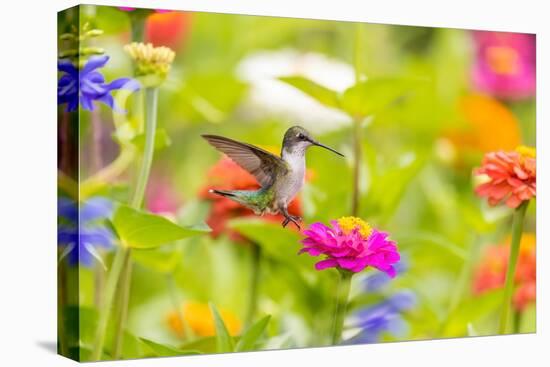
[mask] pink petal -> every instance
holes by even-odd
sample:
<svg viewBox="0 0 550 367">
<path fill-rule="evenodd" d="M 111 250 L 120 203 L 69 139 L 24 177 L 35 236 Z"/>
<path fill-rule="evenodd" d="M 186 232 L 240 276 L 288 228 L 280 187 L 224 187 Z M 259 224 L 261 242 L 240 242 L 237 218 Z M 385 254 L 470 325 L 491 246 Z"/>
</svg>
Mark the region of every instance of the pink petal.
<svg viewBox="0 0 550 367">
<path fill-rule="evenodd" d="M 315 265 L 316 270 L 324 270 L 324 269 L 337 266 L 337 264 L 336 260 L 332 259 L 327 259 L 317 262 Z"/>
</svg>

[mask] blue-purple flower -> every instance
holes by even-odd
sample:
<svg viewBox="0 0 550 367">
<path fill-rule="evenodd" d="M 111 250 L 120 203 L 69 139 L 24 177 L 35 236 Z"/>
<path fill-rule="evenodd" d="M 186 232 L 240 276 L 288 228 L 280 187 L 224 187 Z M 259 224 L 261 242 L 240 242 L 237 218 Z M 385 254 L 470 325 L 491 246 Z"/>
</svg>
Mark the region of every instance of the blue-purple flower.
<svg viewBox="0 0 550 367">
<path fill-rule="evenodd" d="M 363 279 L 363 284 L 365 291 L 370 292 L 375 292 L 379 291 L 387 285 L 392 279 L 389 275 L 383 272 L 372 272 Z M 406 259 L 401 258 L 400 261 L 394 264 L 394 268 L 397 275 L 401 274 L 407 271 L 408 268 Z"/>
<path fill-rule="evenodd" d="M 100 247 L 106 249 L 111 249 L 114 245 L 115 237 L 110 228 L 106 226 L 105 220 L 111 216 L 113 210 L 113 206 L 112 202 L 105 198 L 99 197 L 94 197 L 79 205 L 71 199 L 62 197 L 58 201 L 58 215 L 60 219 L 58 227 L 58 245 L 63 248 L 61 258 L 67 256 L 69 264 L 74 265 L 81 264 L 88 267 L 92 266 L 94 258 L 102 263 L 102 261 L 96 248 Z"/>
<path fill-rule="evenodd" d="M 359 333 L 348 342 L 351 344 L 359 344 L 379 342 L 381 337 L 385 332 L 396 337 L 403 336 L 408 332 L 408 325 L 403 316 L 404 312 L 413 308 L 416 302 L 416 297 L 411 291 L 402 291 L 394 294 L 385 300 L 375 305 L 361 309 L 354 314 L 351 327 L 360 329 Z"/>
<path fill-rule="evenodd" d="M 62 59 L 58 61 L 58 70 L 64 73 L 58 82 L 58 104 L 67 104 L 66 112 L 77 110 L 79 102 L 83 109 L 93 111 L 95 106 L 93 102 L 96 101 L 104 103 L 112 109 L 119 112 L 122 111 L 116 107 L 111 93 L 113 90 L 124 89 L 132 91 L 137 91 L 141 87 L 137 80 L 130 78 L 120 78 L 108 83 L 105 82 L 105 78 L 97 69 L 104 67 L 109 60 L 109 56 L 105 55 L 97 56 L 91 56 L 81 69 L 77 68 L 70 59 Z"/>
</svg>

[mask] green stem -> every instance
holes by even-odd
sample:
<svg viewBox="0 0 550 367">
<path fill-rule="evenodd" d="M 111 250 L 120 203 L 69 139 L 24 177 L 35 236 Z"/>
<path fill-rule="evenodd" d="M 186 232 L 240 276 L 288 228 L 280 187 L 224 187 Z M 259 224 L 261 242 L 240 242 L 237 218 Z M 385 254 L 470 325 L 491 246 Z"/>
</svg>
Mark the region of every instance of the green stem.
<svg viewBox="0 0 550 367">
<path fill-rule="evenodd" d="M 352 205 L 351 212 L 353 216 L 358 216 L 360 208 L 359 206 L 360 196 L 360 172 L 362 152 L 361 139 L 361 125 L 362 119 L 357 115 L 353 120 L 353 147 L 354 153 L 352 191 Z M 357 23 L 355 33 L 354 56 L 354 62 L 355 82 L 356 84 L 360 83 L 362 76 L 362 62 L 363 54 L 362 56 L 363 34 L 363 26 L 361 23 Z"/>
<path fill-rule="evenodd" d="M 145 88 L 145 104 L 146 108 L 145 125 L 145 141 L 143 157 L 133 196 L 130 203 L 133 208 L 141 208 L 144 199 L 146 187 L 149 179 L 154 153 L 154 148 L 157 120 L 158 88 Z M 125 249 L 125 261 L 123 267 L 123 276 L 120 281 L 121 283 L 119 295 L 119 304 L 120 310 L 119 317 L 116 324 L 116 332 L 114 342 L 113 355 L 114 359 L 117 359 L 122 348 L 123 338 L 127 321 L 129 294 L 130 296 L 131 272 L 132 265 L 131 256 L 131 248 Z"/>
<path fill-rule="evenodd" d="M 135 208 L 140 208 L 143 201 L 146 187 L 148 180 L 153 159 L 157 118 L 158 92 L 158 88 L 153 88 L 149 87 L 145 89 L 145 105 L 146 109 L 145 124 L 145 141 L 143 157 L 135 189 L 131 202 L 131 206 Z"/>
<path fill-rule="evenodd" d="M 352 192 L 352 207 L 351 212 L 353 216 L 358 216 L 359 214 L 360 207 L 359 203 L 360 199 L 360 172 L 362 151 L 361 140 L 361 122 L 357 120 L 353 122 L 353 137 L 354 159 L 353 173 Z"/>
<path fill-rule="evenodd" d="M 143 42 L 144 38 L 145 23 L 148 13 L 140 10 L 136 10 L 131 13 L 131 36 L 132 42 Z"/>
<path fill-rule="evenodd" d="M 346 312 L 348 299 L 350 290 L 353 273 L 345 270 L 339 270 L 339 279 L 336 291 L 336 296 L 331 337 L 332 345 L 338 345 L 342 339 L 342 334 Z"/>
<path fill-rule="evenodd" d="M 119 277 L 121 276 L 125 256 L 125 252 L 123 248 L 119 248 L 116 252 L 106 284 L 105 289 L 105 294 L 99 316 L 98 325 L 96 332 L 93 351 L 91 357 L 91 361 L 97 361 L 101 359 L 109 317 L 112 308 L 113 300 Z"/>
<path fill-rule="evenodd" d="M 255 243 L 251 243 L 251 275 L 249 293 L 248 305 L 246 317 L 245 328 L 249 327 L 252 323 L 257 310 L 260 269 L 262 255 L 261 252 L 261 247 Z"/>
<path fill-rule="evenodd" d="M 480 246 L 480 240 L 476 237 L 472 241 L 468 255 L 464 261 L 453 291 L 449 301 L 449 306 L 446 315 L 439 328 L 438 334 L 442 335 L 445 331 L 450 322 L 453 315 L 463 298 L 465 294 L 473 272 L 475 263 L 477 259 Z"/>
<path fill-rule="evenodd" d="M 105 272 L 102 264 L 96 263 L 94 270 L 94 304 L 98 309 L 101 307 L 102 303 L 103 290 L 105 281 Z"/>
<path fill-rule="evenodd" d="M 119 282 L 119 289 L 117 293 L 118 297 L 119 305 L 116 323 L 115 322 L 116 327 L 112 355 L 113 359 L 119 359 L 121 353 L 125 328 L 126 324 L 131 281 L 132 265 L 130 259 L 130 248 L 125 249 L 125 254 L 122 273 Z"/>
<path fill-rule="evenodd" d="M 90 197 L 119 176 L 126 170 L 135 157 L 136 149 L 129 145 L 123 146 L 117 158 L 112 162 L 98 171 L 92 176 L 81 182 L 80 187 L 80 197 L 83 199 Z M 60 181 L 59 185 L 64 184 L 61 181 L 63 177 L 59 176 Z"/>
<path fill-rule="evenodd" d="M 124 296 L 124 291 L 118 293 L 119 299 L 118 303 L 121 310 L 121 318 L 117 321 L 116 329 L 121 331 L 116 336 L 114 344 L 122 346 L 122 337 L 126 322 L 129 294 L 129 288 L 131 280 L 130 272 L 131 262 L 131 252 L 130 248 L 119 248 L 116 253 L 110 273 L 107 280 L 104 302 L 100 315 L 92 356 L 91 360 L 96 361 L 100 359 L 102 354 L 107 326 L 112 307 L 115 290 L 120 281 L 125 280 L 121 285 L 121 290 L 128 289 L 128 293 Z M 146 119 L 145 117 L 146 131 L 144 153 L 138 178 L 137 177 L 136 189 L 131 200 L 132 207 L 137 208 L 141 207 L 143 200 L 153 158 L 157 116 L 158 88 L 145 88 L 146 108 Z M 129 274 L 123 279 L 120 277 L 124 274 Z"/>
<path fill-rule="evenodd" d="M 522 318 L 522 311 L 518 311 L 520 310 L 514 312 L 514 334 L 518 334 L 521 332 Z"/>
<path fill-rule="evenodd" d="M 523 234 L 523 225 L 527 207 L 529 202 L 524 202 L 514 211 L 512 226 L 512 238 L 508 266 L 507 270 L 504 290 L 503 305 L 500 322 L 499 333 L 503 334 L 507 333 L 510 319 L 510 313 L 514 287 L 514 281 L 522 234 Z"/>
</svg>

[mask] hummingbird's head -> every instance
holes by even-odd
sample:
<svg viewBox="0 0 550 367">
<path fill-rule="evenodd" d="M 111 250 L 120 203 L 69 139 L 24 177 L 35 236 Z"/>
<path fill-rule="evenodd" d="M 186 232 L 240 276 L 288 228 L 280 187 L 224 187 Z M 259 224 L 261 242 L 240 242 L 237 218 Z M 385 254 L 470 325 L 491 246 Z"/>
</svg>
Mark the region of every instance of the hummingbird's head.
<svg viewBox="0 0 550 367">
<path fill-rule="evenodd" d="M 308 131 L 303 128 L 299 126 L 293 126 L 287 130 L 284 136 L 283 143 L 283 154 L 304 154 L 306 149 L 310 146 L 314 145 L 322 147 L 331 151 L 341 156 L 344 156 L 335 150 L 327 146 L 316 141 Z"/>
</svg>

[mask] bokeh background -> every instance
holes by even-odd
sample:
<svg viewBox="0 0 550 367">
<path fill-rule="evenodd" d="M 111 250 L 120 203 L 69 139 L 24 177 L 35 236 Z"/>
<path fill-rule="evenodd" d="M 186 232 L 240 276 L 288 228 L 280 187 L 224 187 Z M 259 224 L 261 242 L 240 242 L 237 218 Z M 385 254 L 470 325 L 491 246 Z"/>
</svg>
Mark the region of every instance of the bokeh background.
<svg viewBox="0 0 550 367">
<path fill-rule="evenodd" d="M 177 53 L 170 72 L 159 93 L 158 140 L 144 206 L 147 210 L 185 225 L 205 222 L 213 232 L 152 249 L 134 251 L 127 324 L 122 358 L 133 358 L 191 351 L 216 353 L 215 326 L 208 304 L 216 304 L 231 334 L 239 335 L 247 321 L 252 274 L 257 271 L 257 308 L 254 319 L 271 314 L 269 325 L 253 349 L 267 349 L 322 346 L 328 342 L 335 274 L 313 270 L 313 259 L 297 254 L 302 236 L 296 229 L 280 227 L 280 218 L 255 218 L 246 209 L 207 194 L 208 188 L 255 188 L 256 180 L 211 147 L 199 135 L 205 133 L 225 135 L 278 153 L 284 132 L 289 126 L 302 125 L 320 141 L 347 155 L 345 160 L 321 149 L 310 148 L 307 155 L 308 172 L 305 187 L 290 211 L 302 216 L 306 225 L 318 221 L 326 222 L 350 213 L 353 178 L 353 138 L 358 118 L 322 102 L 280 78 L 301 76 L 340 94 L 356 83 L 358 75 L 361 80 L 390 80 L 387 89 L 401 91 L 391 102 L 362 119 L 359 216 L 387 232 L 397 242 L 402 257 L 395 280 L 368 269 L 354 278 L 345 334 L 346 343 L 366 343 L 496 334 L 507 261 L 511 210 L 506 207 L 490 207 L 473 193 L 476 182 L 472 172 L 487 151 L 513 150 L 520 145 L 535 146 L 535 35 L 315 20 L 151 10 L 145 20 L 144 41 L 173 49 Z M 80 177 L 91 176 L 116 159 L 121 149 L 116 138 L 125 132 L 120 119 L 132 121 L 134 111 L 122 115 L 101 104 L 93 111 L 80 113 Z M 132 40 L 132 10 L 113 7 L 82 6 L 79 24 L 88 23 L 105 33 L 93 39 L 93 47 L 101 47 L 110 58 L 102 72 L 107 81 L 133 74 L 132 62 L 122 47 Z M 514 332 L 535 332 L 535 202 L 528 209 L 514 300 Z M 80 329 L 77 346 L 91 349 L 101 292 L 113 252 L 98 248 L 99 260 L 67 270 L 79 276 L 78 310 Z M 114 204 L 128 201 L 129 185 L 135 170 L 133 166 L 93 195 Z M 192 329 L 185 331 L 175 307 L 181 308 L 185 324 Z M 93 224 L 110 228 L 109 218 Z M 261 262 L 253 261 L 261 251 Z"/>
</svg>

